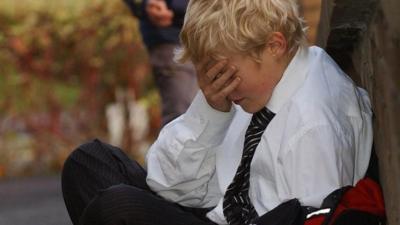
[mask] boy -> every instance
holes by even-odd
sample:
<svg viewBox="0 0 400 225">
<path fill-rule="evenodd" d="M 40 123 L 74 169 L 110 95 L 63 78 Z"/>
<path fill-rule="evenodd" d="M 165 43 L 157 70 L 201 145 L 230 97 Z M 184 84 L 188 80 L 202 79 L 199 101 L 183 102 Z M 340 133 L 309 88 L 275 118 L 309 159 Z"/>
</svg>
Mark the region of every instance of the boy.
<svg viewBox="0 0 400 225">
<path fill-rule="evenodd" d="M 145 173 L 127 180 L 128 185 L 118 185 L 107 189 L 92 201 L 85 213 L 84 218 L 93 218 L 95 212 L 115 218 L 111 221 L 137 221 L 131 224 L 262 224 L 261 217 L 279 205 L 293 198 L 298 199 L 303 206 L 320 207 L 323 199 L 331 192 L 341 187 L 354 184 L 363 177 L 367 169 L 372 145 L 372 131 L 370 103 L 366 92 L 356 86 L 321 48 L 305 46 L 305 29 L 293 0 L 193 0 L 189 3 L 181 36 L 183 46 L 176 58 L 181 61 L 191 60 L 196 67 L 200 90 L 186 113 L 169 124 L 163 129 L 147 155 L 147 184 L 156 195 L 150 193 L 147 187 L 134 188 Z M 105 205 L 130 203 L 131 208 L 124 214 L 114 210 L 111 214 Z M 93 144 L 89 148 L 110 149 L 101 143 Z M 89 154 L 86 146 L 79 149 Z M 142 213 L 135 213 L 139 207 Z M 119 199 L 113 203 L 109 199 Z M 172 218 L 165 222 L 164 217 Z"/>
</svg>

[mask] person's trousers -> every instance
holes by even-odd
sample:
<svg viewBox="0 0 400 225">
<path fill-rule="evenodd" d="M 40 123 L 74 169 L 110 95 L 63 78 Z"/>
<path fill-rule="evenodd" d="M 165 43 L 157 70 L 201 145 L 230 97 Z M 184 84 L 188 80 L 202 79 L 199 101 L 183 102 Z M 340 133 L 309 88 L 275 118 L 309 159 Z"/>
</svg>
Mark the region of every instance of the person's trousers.
<svg viewBox="0 0 400 225">
<path fill-rule="evenodd" d="M 198 90 L 196 74 L 194 66 L 190 63 L 184 64 L 178 63 L 174 61 L 174 50 L 180 45 L 174 44 L 160 44 L 149 50 L 151 63 L 153 70 L 155 81 L 160 94 L 162 106 L 162 124 L 163 126 L 186 111 Z"/>
<path fill-rule="evenodd" d="M 129 159 L 119 148 L 109 145 L 98 140 L 94 140 L 79 147 L 66 159 L 62 173 L 62 190 L 65 203 L 71 219 L 74 225 L 216 225 L 205 217 L 205 215 L 209 209 L 200 209 L 183 207 L 175 203 L 169 202 L 152 192 L 146 183 L 146 171 L 136 162 Z"/>
</svg>

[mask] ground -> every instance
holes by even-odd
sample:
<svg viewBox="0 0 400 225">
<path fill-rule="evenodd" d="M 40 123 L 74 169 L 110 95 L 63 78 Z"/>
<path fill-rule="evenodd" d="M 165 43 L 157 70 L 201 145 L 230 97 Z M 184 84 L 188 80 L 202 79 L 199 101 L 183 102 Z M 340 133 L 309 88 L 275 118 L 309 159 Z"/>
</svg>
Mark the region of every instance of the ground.
<svg viewBox="0 0 400 225">
<path fill-rule="evenodd" d="M 72 225 L 67 213 L 62 197 L 61 188 L 60 177 L 56 176 L 51 177 L 43 177 L 23 178 L 4 181 L 0 181 L 0 225 Z"/>
</svg>

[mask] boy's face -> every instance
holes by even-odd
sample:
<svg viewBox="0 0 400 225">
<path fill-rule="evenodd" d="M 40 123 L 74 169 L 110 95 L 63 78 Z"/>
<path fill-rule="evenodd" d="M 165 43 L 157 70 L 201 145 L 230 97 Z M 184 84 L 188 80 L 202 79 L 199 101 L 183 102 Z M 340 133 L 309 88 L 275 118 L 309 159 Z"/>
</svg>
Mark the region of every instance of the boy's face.
<svg viewBox="0 0 400 225">
<path fill-rule="evenodd" d="M 260 64 L 256 63 L 251 57 L 238 55 L 232 55 L 228 56 L 229 62 L 230 65 L 234 65 L 238 70 L 235 76 L 239 76 L 241 78 L 241 82 L 236 89 L 231 92 L 228 96 L 228 99 L 234 103 L 241 106 L 243 110 L 250 113 L 254 113 L 265 107 L 269 100 L 275 87 L 279 81 L 283 73 L 283 69 L 279 62 L 276 61 L 273 55 L 272 55 L 266 50 L 262 55 Z"/>
<path fill-rule="evenodd" d="M 229 111 L 232 102 L 241 106 L 243 110 L 250 113 L 254 113 L 266 106 L 270 99 L 274 89 L 280 80 L 293 55 L 288 53 L 286 40 L 283 34 L 279 32 L 274 32 L 266 44 L 259 57 L 259 62 L 256 62 L 252 57 L 241 54 L 231 54 L 220 50 L 219 53 L 225 59 L 215 62 L 214 60 L 204 59 L 200 62 L 195 64 L 197 72 L 199 86 L 203 93 L 209 105 L 218 110 L 226 112 Z"/>
</svg>

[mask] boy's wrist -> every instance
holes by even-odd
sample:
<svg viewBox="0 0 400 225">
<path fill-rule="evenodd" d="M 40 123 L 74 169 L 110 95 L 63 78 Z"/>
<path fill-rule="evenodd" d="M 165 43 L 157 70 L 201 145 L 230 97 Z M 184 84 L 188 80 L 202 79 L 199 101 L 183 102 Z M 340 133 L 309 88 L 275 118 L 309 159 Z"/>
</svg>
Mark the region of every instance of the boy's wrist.
<svg viewBox="0 0 400 225">
<path fill-rule="evenodd" d="M 199 91 L 186 113 L 184 119 L 188 121 L 192 121 L 191 124 L 197 124 L 193 126 L 200 132 L 200 136 L 198 142 L 208 146 L 218 145 L 222 142 L 235 114 L 235 108 L 232 106 L 230 111 L 226 112 L 219 111 L 213 108 L 208 104 L 206 99 L 201 91 Z"/>
<path fill-rule="evenodd" d="M 208 102 L 202 91 L 200 90 L 197 94 L 189 108 L 187 112 L 188 113 L 194 115 L 200 116 L 204 118 L 213 118 L 220 119 L 233 116 L 234 115 L 231 115 L 234 109 L 233 105 L 230 105 L 229 110 L 228 108 L 224 108 L 223 110 L 216 109 L 208 103 Z"/>
<path fill-rule="evenodd" d="M 214 108 L 208 103 L 202 91 L 199 91 L 188 109 L 186 114 L 190 116 L 197 117 L 201 120 L 208 121 L 219 124 L 219 123 L 223 123 L 232 119 L 234 111 L 234 107 L 231 105 L 230 109 L 225 111 L 221 111 Z"/>
</svg>

